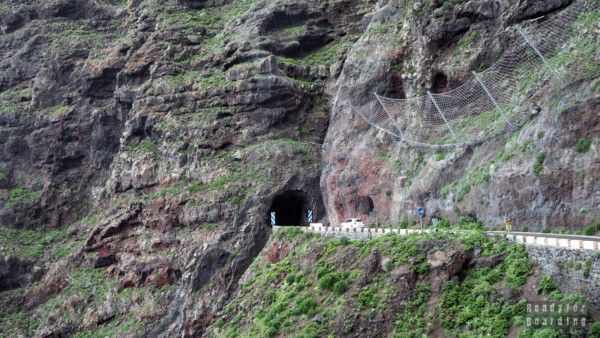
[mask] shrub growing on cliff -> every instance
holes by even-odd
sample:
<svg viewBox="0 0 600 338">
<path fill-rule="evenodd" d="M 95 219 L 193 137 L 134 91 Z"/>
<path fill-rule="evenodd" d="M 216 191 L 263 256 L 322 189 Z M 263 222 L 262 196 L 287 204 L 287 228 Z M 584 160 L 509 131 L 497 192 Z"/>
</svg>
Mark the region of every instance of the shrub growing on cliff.
<svg viewBox="0 0 600 338">
<path fill-rule="evenodd" d="M 507 284 L 513 286 L 519 286 L 524 285 L 526 281 L 526 277 L 531 273 L 532 263 L 529 261 L 527 252 L 524 245 L 511 245 L 508 249 L 508 255 L 503 264 L 505 265 L 506 269 L 506 276 Z"/>
<path fill-rule="evenodd" d="M 351 281 L 351 272 L 344 272 L 340 273 L 334 272 L 327 272 L 319 278 L 319 288 L 330 290 L 339 295 L 343 294 L 346 290 Z"/>
<path fill-rule="evenodd" d="M 33 191 L 29 189 L 20 187 L 18 188 L 14 188 L 9 191 L 8 198 L 6 201 L 6 206 L 11 207 L 17 204 L 31 203 L 37 199 L 39 195 L 39 191 Z"/>
<path fill-rule="evenodd" d="M 589 140 L 582 138 L 580 139 L 579 139 L 575 145 L 576 151 L 580 153 L 585 153 L 589 151 L 591 144 L 591 143 Z"/>
<path fill-rule="evenodd" d="M 598 223 L 598 224 L 586 226 L 583 230 L 583 234 L 587 236 L 593 236 L 599 234 L 600 234 L 600 223 Z"/>
<path fill-rule="evenodd" d="M 538 293 L 545 295 L 549 295 L 555 291 L 559 290 L 558 289 L 552 277 L 553 276 L 544 275 L 540 281 L 539 290 L 538 288 Z"/>
<path fill-rule="evenodd" d="M 596 322 L 591 325 L 588 331 L 588 337 L 591 338 L 600 338 L 600 322 Z"/>
<path fill-rule="evenodd" d="M 536 176 L 540 176 L 539 175 L 543 168 L 543 165 L 545 161 L 546 157 L 546 152 L 539 154 L 533 166 L 533 171 Z"/>
</svg>

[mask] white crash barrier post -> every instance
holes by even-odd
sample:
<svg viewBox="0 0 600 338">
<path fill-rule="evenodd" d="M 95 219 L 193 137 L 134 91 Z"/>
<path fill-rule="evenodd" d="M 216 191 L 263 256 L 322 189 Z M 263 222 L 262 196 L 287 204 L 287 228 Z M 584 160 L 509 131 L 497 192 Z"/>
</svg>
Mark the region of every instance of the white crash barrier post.
<svg viewBox="0 0 600 338">
<path fill-rule="evenodd" d="M 540 245 L 546 245 L 546 238 L 544 237 L 538 237 L 536 238 L 535 239 L 535 244 Z"/>
<path fill-rule="evenodd" d="M 518 243 L 523 243 L 525 242 L 524 237 L 523 235 L 516 235 L 515 237 L 515 241 Z"/>
<path fill-rule="evenodd" d="M 558 246 L 558 239 L 556 238 L 547 238 L 547 245 L 550 246 Z"/>
<path fill-rule="evenodd" d="M 535 242 L 535 238 L 537 237 L 531 236 L 526 236 L 525 239 L 527 244 L 534 244 Z"/>
<path fill-rule="evenodd" d="M 582 241 L 580 240 L 575 239 L 570 241 L 570 247 L 573 249 L 580 249 L 581 247 Z"/>
<path fill-rule="evenodd" d="M 595 250 L 595 242 L 593 241 L 583 241 L 583 249 Z"/>
<path fill-rule="evenodd" d="M 560 238 L 558 241 L 559 241 L 559 246 L 562 247 L 568 248 L 570 247 L 569 240 L 569 239 Z"/>
</svg>

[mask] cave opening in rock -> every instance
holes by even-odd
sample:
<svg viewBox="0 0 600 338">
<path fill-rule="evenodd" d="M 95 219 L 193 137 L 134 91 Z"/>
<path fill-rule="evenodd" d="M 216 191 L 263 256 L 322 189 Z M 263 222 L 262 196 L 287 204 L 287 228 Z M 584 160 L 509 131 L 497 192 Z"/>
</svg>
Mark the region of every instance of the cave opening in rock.
<svg viewBox="0 0 600 338">
<path fill-rule="evenodd" d="M 443 73 L 442 72 L 438 72 L 433 76 L 432 83 L 432 92 L 435 93 L 440 93 L 444 92 L 448 90 L 448 80 L 447 76 Z"/>
<path fill-rule="evenodd" d="M 282 226 L 307 226 L 308 224 L 307 216 L 308 206 L 308 201 L 305 193 L 300 190 L 290 190 L 278 195 L 273 201 L 269 213 L 269 221 L 274 212 L 275 218 L 275 224 Z"/>
</svg>

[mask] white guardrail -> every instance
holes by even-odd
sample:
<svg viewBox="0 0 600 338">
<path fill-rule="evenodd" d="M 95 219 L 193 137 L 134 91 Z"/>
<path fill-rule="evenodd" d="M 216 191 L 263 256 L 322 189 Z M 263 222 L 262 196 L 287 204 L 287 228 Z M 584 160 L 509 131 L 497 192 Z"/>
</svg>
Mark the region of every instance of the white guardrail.
<svg viewBox="0 0 600 338">
<path fill-rule="evenodd" d="M 564 248 L 576 250 L 591 250 L 600 251 L 600 237 L 592 236 L 568 235 L 544 233 L 510 232 L 495 231 L 486 231 L 486 234 L 504 236 L 510 240 L 521 244 Z M 395 233 L 399 235 L 405 235 L 413 233 L 428 233 L 436 230 L 426 229 L 403 229 L 381 228 L 348 228 L 324 226 L 320 223 L 312 223 L 307 227 L 296 227 L 307 233 L 317 233 L 325 235 L 337 236 L 346 235 L 352 238 L 368 239 L 374 237 L 390 233 Z M 287 226 L 273 226 L 274 231 L 284 228 L 290 228 Z M 445 230 L 455 232 L 467 232 L 470 230 Z"/>
</svg>

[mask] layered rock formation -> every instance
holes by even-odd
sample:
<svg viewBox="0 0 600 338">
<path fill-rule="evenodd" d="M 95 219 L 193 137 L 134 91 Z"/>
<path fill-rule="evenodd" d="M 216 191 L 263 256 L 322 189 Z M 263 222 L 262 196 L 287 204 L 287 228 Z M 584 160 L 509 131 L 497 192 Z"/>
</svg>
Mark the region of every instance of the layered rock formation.
<svg viewBox="0 0 600 338">
<path fill-rule="evenodd" d="M 426 205 L 432 217 L 451 217 L 467 213 L 493 224 L 506 216 L 533 230 L 546 226 L 577 226 L 594 221 L 598 211 L 598 104 L 595 77 L 567 90 L 564 114 L 557 116 L 555 107 L 543 107 L 537 118 L 513 135 L 467 149 L 456 149 L 437 161 L 431 153 L 406 147 L 372 129 L 349 109 L 351 103 L 369 100 L 373 91 L 397 97 L 416 95 L 420 88 L 442 91 L 462 82 L 482 62 L 490 64 L 503 45 L 493 34 L 524 19 L 550 13 L 568 5 L 567 1 L 505 3 L 493 1 L 322 1 L 70 0 L 55 0 L 42 3 L 12 0 L 0 4 L 0 219 L 2 234 L 0 276 L 13 275 L 0 289 L 5 292 L 0 304 L 11 312 L 2 319 L 10 335 L 51 336 L 103 330 L 163 336 L 203 334 L 238 287 L 238 280 L 264 245 L 270 232 L 269 214 L 278 198 L 294 195 L 294 212 L 314 211 L 317 218 L 334 223 L 351 215 L 391 223 L 410 218 L 416 205 Z M 461 63 L 450 60 L 462 36 L 479 29 L 479 38 L 460 51 Z M 484 165 L 485 184 L 455 183 L 469 172 Z M 500 163 L 488 163 L 502 147 L 525 149 Z M 532 170 L 532 164 L 544 150 L 547 154 L 538 177 Z M 572 145 L 581 138 L 592 141 L 587 152 L 577 152 Z"/>
<path fill-rule="evenodd" d="M 423 95 L 425 91 L 442 92 L 452 89 L 471 76 L 471 71 L 486 68 L 494 62 L 510 38 L 501 32 L 525 20 L 546 15 L 558 15 L 569 3 L 565 1 L 535 2 L 526 0 L 515 5 L 493 1 L 476 1 L 433 3 L 419 1 L 412 3 L 383 5 L 363 19 L 366 31 L 350 51 L 337 82 L 332 108 L 330 125 L 323 149 L 323 173 L 321 182 L 330 221 L 335 224 L 348 217 L 360 216 L 371 222 L 377 221 L 390 224 L 418 222 L 416 207 L 426 207 L 429 217 L 454 219 L 466 215 L 480 219 L 489 225 L 500 224 L 506 219 L 511 219 L 517 227 L 540 230 L 552 227 L 574 229 L 597 222 L 599 213 L 598 178 L 598 69 L 593 67 L 580 70 L 582 79 L 547 97 L 547 102 L 534 102 L 535 116 L 514 132 L 475 145 L 444 150 L 408 146 L 371 127 L 350 108 L 373 100 L 372 93 L 401 98 Z M 597 23 L 592 23 L 588 29 L 597 32 Z"/>
</svg>

